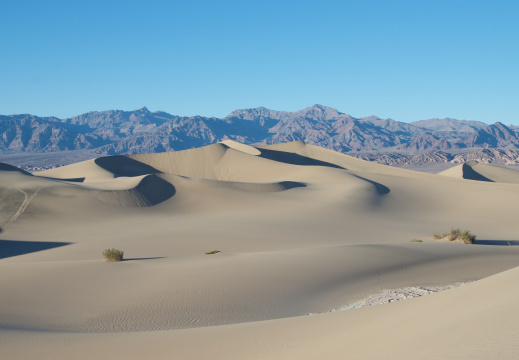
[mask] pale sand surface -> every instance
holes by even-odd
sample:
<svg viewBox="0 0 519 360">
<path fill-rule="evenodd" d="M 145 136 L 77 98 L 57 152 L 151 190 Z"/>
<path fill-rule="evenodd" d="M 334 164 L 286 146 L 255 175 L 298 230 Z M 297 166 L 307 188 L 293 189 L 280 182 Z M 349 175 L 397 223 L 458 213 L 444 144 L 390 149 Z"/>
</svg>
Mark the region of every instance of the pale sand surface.
<svg viewBox="0 0 519 360">
<path fill-rule="evenodd" d="M 175 358 L 190 359 L 368 359 L 372 358 L 403 359 L 515 359 L 519 315 L 516 306 L 519 296 L 519 247 L 496 244 L 516 245 L 519 191 L 514 170 L 486 167 L 477 170 L 493 183 L 417 172 L 370 163 L 300 142 L 254 147 L 229 142 L 173 153 L 104 157 L 30 175 L 7 167 L 0 171 L 0 227 L 0 350 L 9 359 Z M 441 286 L 462 282 L 472 282 L 444 292 L 384 305 L 306 316 L 343 307 L 386 289 Z M 430 234 L 455 227 L 467 228 L 477 235 L 481 246 L 431 242 Z M 126 262 L 108 263 L 101 261 L 102 250 L 114 247 L 125 251 Z M 425 243 L 409 243 L 412 238 L 424 239 Z M 203 254 L 212 250 L 223 251 L 214 255 Z"/>
</svg>

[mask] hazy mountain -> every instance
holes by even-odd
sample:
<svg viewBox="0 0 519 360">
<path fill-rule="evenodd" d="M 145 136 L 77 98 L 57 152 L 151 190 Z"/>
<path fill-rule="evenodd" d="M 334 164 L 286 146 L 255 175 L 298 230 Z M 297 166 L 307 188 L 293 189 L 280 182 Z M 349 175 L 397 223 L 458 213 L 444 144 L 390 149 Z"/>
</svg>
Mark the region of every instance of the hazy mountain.
<svg viewBox="0 0 519 360">
<path fill-rule="evenodd" d="M 408 142 L 414 136 L 422 133 L 421 128 L 389 119 L 380 119 L 374 116 L 362 119 L 355 118 L 331 108 L 319 105 L 314 106 L 295 112 L 276 111 L 263 108 L 236 110 L 223 119 L 196 116 L 192 117 L 180 117 L 161 112 L 151 112 L 145 108 L 130 112 L 115 110 L 99 112 L 92 112 L 62 120 L 55 118 L 41 118 L 30 115 L 13 115 L 0 118 L 0 136 L 4 136 L 0 148 L 0 152 L 32 152 L 95 149 L 99 154 L 113 154 L 179 150 L 206 145 L 229 138 L 242 142 L 267 144 L 297 140 L 319 145 L 343 152 L 373 150 L 399 145 Z"/>
<path fill-rule="evenodd" d="M 519 148 L 519 137 L 515 127 L 508 127 L 500 123 L 489 125 L 476 121 L 458 120 L 448 118 L 423 120 L 408 124 L 389 119 L 382 119 L 375 116 L 356 118 L 326 106 L 315 105 L 295 112 L 269 110 L 264 107 L 236 110 L 224 118 L 211 118 L 199 116 L 185 117 L 172 115 L 161 111 L 151 112 L 146 108 L 133 111 L 112 110 L 88 113 L 65 119 L 24 115 L 0 116 L 0 152 L 4 154 L 56 152 L 61 151 L 92 151 L 99 155 L 172 151 L 198 147 L 229 139 L 249 144 L 268 144 L 299 140 L 347 153 L 371 152 L 376 153 L 384 152 L 389 164 L 391 156 L 397 158 L 407 154 L 411 156 L 425 154 L 423 160 L 445 158 L 443 152 L 459 151 L 466 148 L 491 148 L 514 149 Z M 429 155 L 436 151 L 438 155 Z M 398 155 L 389 155 L 390 151 Z"/>
<path fill-rule="evenodd" d="M 430 130 L 438 134 L 441 134 L 447 137 L 454 135 L 454 137 L 458 137 L 463 134 L 467 135 L 484 128 L 489 125 L 478 121 L 459 120 L 448 118 L 441 119 L 435 118 L 433 119 L 423 120 L 412 122 L 410 123 L 413 125 Z"/>
</svg>

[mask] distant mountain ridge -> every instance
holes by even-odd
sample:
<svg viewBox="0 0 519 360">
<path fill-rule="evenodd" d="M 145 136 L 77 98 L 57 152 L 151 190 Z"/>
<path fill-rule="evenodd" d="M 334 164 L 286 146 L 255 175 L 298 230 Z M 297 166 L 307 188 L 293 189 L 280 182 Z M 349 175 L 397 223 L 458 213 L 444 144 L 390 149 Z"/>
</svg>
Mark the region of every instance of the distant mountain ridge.
<svg viewBox="0 0 519 360">
<path fill-rule="evenodd" d="M 178 116 L 159 111 L 151 113 L 146 107 L 133 111 L 112 110 L 88 113 L 65 119 L 53 117 L 40 117 L 28 114 L 0 116 L 0 152 L 4 154 L 50 152 L 73 150 L 89 150 L 101 155 L 125 154 L 182 150 L 202 146 L 229 139 L 248 144 L 269 144 L 299 140 L 345 153 L 392 152 L 414 155 L 434 151 L 460 151 L 464 149 L 481 148 L 519 149 L 519 137 L 517 127 L 507 126 L 499 122 L 489 125 L 482 122 L 450 119 L 432 119 L 406 123 L 374 116 L 356 118 L 332 108 L 320 105 L 313 106 L 293 112 L 270 110 L 263 107 L 237 110 L 222 118 L 196 116 L 188 117 Z"/>
</svg>

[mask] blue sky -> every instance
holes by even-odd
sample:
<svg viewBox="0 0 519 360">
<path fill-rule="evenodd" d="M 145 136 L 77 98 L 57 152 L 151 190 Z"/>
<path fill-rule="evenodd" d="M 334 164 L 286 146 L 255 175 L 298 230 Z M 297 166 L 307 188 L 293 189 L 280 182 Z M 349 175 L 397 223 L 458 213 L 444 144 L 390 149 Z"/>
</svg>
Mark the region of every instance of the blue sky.
<svg viewBox="0 0 519 360">
<path fill-rule="evenodd" d="M 318 103 L 358 117 L 373 115 L 407 122 L 436 117 L 519 124 L 519 1 L 437 0 L 389 1 L 223 1 L 44 1 L 0 0 L 1 19 L 0 24 L 0 114 L 29 113 L 42 116 L 68 117 L 90 111 L 111 109 L 132 110 L 145 106 L 152 111 L 162 110 L 177 115 L 224 116 L 236 109 L 264 106 L 271 109 L 293 111 Z"/>
</svg>

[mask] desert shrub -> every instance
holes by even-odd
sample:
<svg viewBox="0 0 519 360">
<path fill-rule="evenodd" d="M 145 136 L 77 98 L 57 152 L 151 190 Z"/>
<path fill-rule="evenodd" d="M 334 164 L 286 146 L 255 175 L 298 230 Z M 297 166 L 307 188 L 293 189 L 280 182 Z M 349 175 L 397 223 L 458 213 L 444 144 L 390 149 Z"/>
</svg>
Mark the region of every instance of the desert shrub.
<svg viewBox="0 0 519 360">
<path fill-rule="evenodd" d="M 124 252 L 123 251 L 112 248 L 113 249 L 105 249 L 103 252 L 103 256 L 105 260 L 105 261 L 116 262 L 122 261 L 123 259 Z"/>
<path fill-rule="evenodd" d="M 458 228 L 452 228 L 449 232 L 441 234 L 437 233 L 433 234 L 432 237 L 435 240 L 446 240 L 452 242 L 457 242 L 467 244 L 472 244 L 477 237 L 468 230 L 462 230 Z"/>
<path fill-rule="evenodd" d="M 474 234 L 470 233 L 470 231 L 466 230 L 459 234 L 458 239 L 462 242 L 466 244 L 471 244 L 475 241 L 476 237 Z"/>
<path fill-rule="evenodd" d="M 422 240 L 418 239 L 413 239 L 409 241 L 412 242 L 416 242 L 420 243 L 423 242 Z"/>
<path fill-rule="evenodd" d="M 461 230 L 457 228 L 452 228 L 449 233 L 446 234 L 446 236 L 449 241 L 453 241 L 457 239 L 460 236 Z"/>
<path fill-rule="evenodd" d="M 219 253 L 221 252 L 218 250 L 215 250 L 205 253 L 207 255 Z"/>
</svg>

